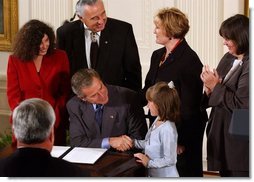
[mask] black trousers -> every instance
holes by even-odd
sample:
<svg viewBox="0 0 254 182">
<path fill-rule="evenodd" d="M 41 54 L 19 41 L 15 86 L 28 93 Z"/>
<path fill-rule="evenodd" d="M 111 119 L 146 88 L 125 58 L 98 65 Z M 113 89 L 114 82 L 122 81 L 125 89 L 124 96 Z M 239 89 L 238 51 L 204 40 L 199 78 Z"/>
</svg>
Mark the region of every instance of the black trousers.
<svg viewBox="0 0 254 182">
<path fill-rule="evenodd" d="M 249 171 L 232 171 L 226 170 L 224 171 L 220 171 L 220 176 L 223 177 L 249 177 Z"/>
<path fill-rule="evenodd" d="M 178 172 L 180 177 L 203 177 L 203 148 L 203 137 L 206 124 L 207 123 L 199 121 L 201 122 L 197 123 L 199 124 L 192 122 L 193 126 L 187 126 L 183 129 L 182 134 L 184 137 L 184 143 L 185 151 L 181 154 L 177 156 L 177 164 L 176 164 Z"/>
</svg>

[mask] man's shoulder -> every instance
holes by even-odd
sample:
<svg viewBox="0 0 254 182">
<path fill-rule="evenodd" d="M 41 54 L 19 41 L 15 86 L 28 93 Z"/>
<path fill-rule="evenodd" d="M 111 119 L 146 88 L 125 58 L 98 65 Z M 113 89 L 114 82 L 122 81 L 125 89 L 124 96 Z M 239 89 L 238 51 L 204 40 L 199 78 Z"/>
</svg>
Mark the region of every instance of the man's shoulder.
<svg viewBox="0 0 254 182">
<path fill-rule="evenodd" d="M 76 165 L 72 163 L 59 158 L 51 157 L 49 166 L 51 166 L 50 168 L 52 169 L 48 170 L 49 176 L 53 176 L 53 175 L 61 177 L 61 176 L 78 177 L 82 176 L 83 177 L 90 176 L 88 172 L 84 170 L 83 170 Z"/>
<path fill-rule="evenodd" d="M 67 108 L 74 107 L 78 107 L 81 103 L 80 97 L 79 99 L 77 96 L 73 96 L 70 100 L 68 100 L 67 104 Z"/>
<path fill-rule="evenodd" d="M 19 177 L 23 176 L 46 177 L 57 176 L 55 177 L 69 176 L 67 177 L 89 176 L 88 172 L 82 170 L 74 164 L 64 160 L 57 158 L 51 156 L 45 149 L 35 148 L 22 148 L 22 151 L 18 150 L 14 153 L 7 157 L 1 160 L 0 167 L 0 176 Z M 22 163 L 22 161 L 26 161 L 26 163 Z M 35 165 L 36 166 L 32 166 L 32 164 Z"/>
<path fill-rule="evenodd" d="M 122 27 L 132 27 L 132 25 L 130 23 L 120 20 L 112 18 L 107 18 L 107 23 L 111 26 L 115 26 L 119 27 L 117 26 Z"/>
<path fill-rule="evenodd" d="M 111 101 L 118 102 L 131 103 L 135 100 L 139 98 L 136 97 L 138 96 L 136 92 L 128 88 L 123 87 L 119 86 L 112 85 L 108 85 L 109 95 Z"/>
<path fill-rule="evenodd" d="M 65 21 L 61 26 L 57 28 L 57 32 L 67 32 L 72 31 L 76 29 L 79 29 L 82 24 L 83 23 L 79 20 L 78 20 L 71 22 Z"/>
<path fill-rule="evenodd" d="M 109 91 L 119 93 L 119 94 L 123 93 L 134 94 L 134 96 L 137 92 L 134 91 L 128 88 L 115 85 L 107 85 L 107 86 L 109 90 Z"/>
</svg>

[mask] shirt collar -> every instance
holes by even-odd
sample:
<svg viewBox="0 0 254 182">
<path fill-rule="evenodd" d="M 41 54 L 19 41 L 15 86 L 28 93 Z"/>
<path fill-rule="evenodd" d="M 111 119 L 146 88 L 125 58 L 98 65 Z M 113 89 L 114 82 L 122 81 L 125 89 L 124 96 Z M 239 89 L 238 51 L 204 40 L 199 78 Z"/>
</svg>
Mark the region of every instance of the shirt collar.
<svg viewBox="0 0 254 182">
<path fill-rule="evenodd" d="M 86 37 L 90 37 L 90 35 L 92 31 L 90 30 L 89 29 L 85 24 L 86 23 L 83 23 L 85 31 L 85 35 Z M 100 32 L 96 32 L 98 35 L 99 37 L 101 34 L 101 30 Z"/>
</svg>

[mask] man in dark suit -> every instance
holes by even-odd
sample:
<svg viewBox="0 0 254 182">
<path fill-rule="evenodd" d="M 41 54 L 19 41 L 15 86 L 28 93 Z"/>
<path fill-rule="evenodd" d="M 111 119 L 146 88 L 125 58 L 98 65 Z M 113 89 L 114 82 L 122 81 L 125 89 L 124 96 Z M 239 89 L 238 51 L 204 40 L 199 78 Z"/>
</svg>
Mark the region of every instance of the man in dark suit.
<svg viewBox="0 0 254 182">
<path fill-rule="evenodd" d="M 66 51 L 70 62 L 71 75 L 72 75 L 81 68 L 93 68 L 98 72 L 105 83 L 129 88 L 136 91 L 140 90 L 142 85 L 141 72 L 141 66 L 137 47 L 131 24 L 111 18 L 107 18 L 102 0 L 79 0 L 76 5 L 76 14 L 79 18 L 79 20 L 65 24 L 57 29 L 57 47 Z M 99 52 L 95 63 L 91 66 L 92 62 L 90 58 L 91 34 L 92 32 L 96 34 L 95 38 L 99 46 Z"/>
<path fill-rule="evenodd" d="M 67 104 L 67 108 L 70 116 L 70 142 L 72 146 L 103 148 L 110 148 L 122 151 L 129 150 L 132 146 L 132 141 L 128 139 L 127 135 L 132 138 L 143 139 L 147 131 L 147 127 L 142 106 L 140 104 L 136 92 L 122 87 L 104 84 L 101 80 L 99 74 L 93 69 L 81 69 L 73 75 L 71 82 L 73 92 L 76 94 Z M 102 114 L 99 120 L 97 114 L 100 109 L 96 107 L 98 105 L 102 106 Z"/>
<path fill-rule="evenodd" d="M 18 106 L 15 109 L 13 113 L 13 128 L 14 134 L 17 140 L 17 150 L 12 154 L 8 157 L 0 160 L 0 176 L 11 177 L 71 177 L 90 176 L 87 172 L 82 170 L 77 166 L 61 159 L 55 158 L 50 155 L 50 152 L 52 149 L 54 141 L 54 128 L 55 116 L 54 111 L 51 105 L 47 102 L 41 99 L 35 98 L 31 99 L 28 99 L 24 101 Z"/>
</svg>

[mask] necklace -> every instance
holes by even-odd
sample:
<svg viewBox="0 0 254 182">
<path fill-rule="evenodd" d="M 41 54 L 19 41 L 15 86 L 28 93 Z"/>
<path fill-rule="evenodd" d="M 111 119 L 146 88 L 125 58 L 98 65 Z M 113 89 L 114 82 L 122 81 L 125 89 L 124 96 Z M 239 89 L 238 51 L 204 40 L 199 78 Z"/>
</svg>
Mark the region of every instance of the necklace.
<svg viewBox="0 0 254 182">
<path fill-rule="evenodd" d="M 169 54 L 166 55 L 166 52 L 164 53 L 161 59 L 159 66 L 160 66 L 166 61 L 170 54 L 172 54 L 172 53 L 179 44 L 181 43 L 182 39 L 179 39 L 171 50 L 170 50 Z"/>
</svg>

